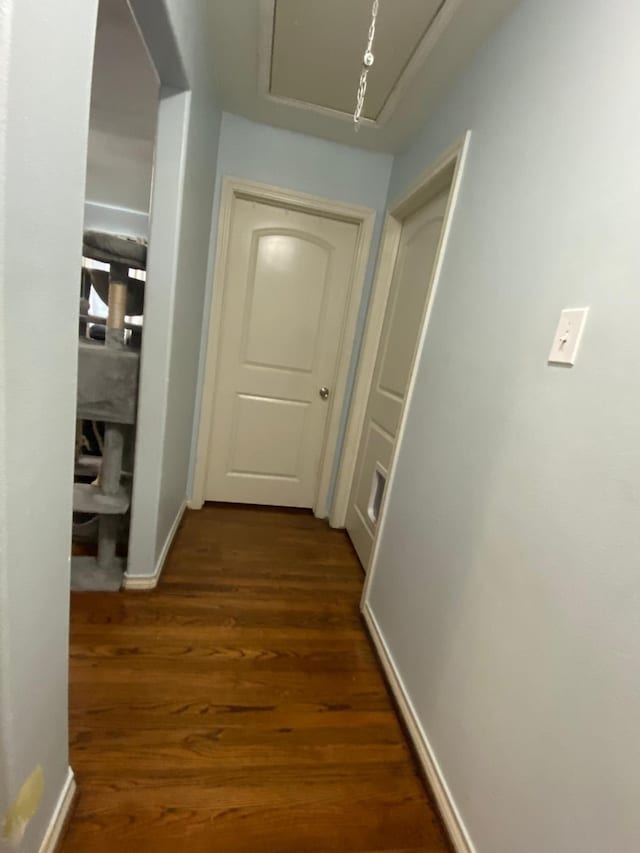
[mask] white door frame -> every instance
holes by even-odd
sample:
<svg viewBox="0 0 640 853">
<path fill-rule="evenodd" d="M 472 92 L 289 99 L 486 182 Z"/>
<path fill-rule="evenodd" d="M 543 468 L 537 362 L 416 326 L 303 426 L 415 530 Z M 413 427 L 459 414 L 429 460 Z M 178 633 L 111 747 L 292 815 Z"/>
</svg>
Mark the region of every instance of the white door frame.
<svg viewBox="0 0 640 853">
<path fill-rule="evenodd" d="M 451 146 L 415 180 L 408 190 L 393 202 L 387 210 L 381 241 L 368 316 L 359 359 L 332 506 L 329 519 L 332 527 L 345 528 L 350 495 L 352 488 L 358 452 L 379 345 L 404 221 L 450 185 L 450 192 L 431 278 L 429 303 L 426 310 L 408 389 L 402 411 L 393 454 L 401 439 L 406 408 L 412 392 L 415 366 L 428 324 L 446 250 L 453 214 L 458 197 L 463 169 L 472 132 L 468 131 Z M 389 493 L 393 472 L 393 458 L 385 493 Z M 384 498 L 377 525 L 380 531 L 383 522 Z"/>
<path fill-rule="evenodd" d="M 376 213 L 374 209 L 332 201 L 313 195 L 231 177 L 224 177 L 222 187 L 216 254 L 213 279 L 213 296 L 209 324 L 193 492 L 189 506 L 198 509 L 204 505 L 207 468 L 215 404 L 216 374 L 219 357 L 220 333 L 225 281 L 231 232 L 232 207 L 236 199 L 244 199 L 322 216 L 358 225 L 358 232 L 355 254 L 350 279 L 350 289 L 339 347 L 336 378 L 332 392 L 318 480 L 318 487 L 313 509 L 316 517 L 325 518 L 329 511 L 328 502 L 332 471 L 338 442 L 340 422 L 344 404 L 350 361 L 370 250 Z"/>
</svg>

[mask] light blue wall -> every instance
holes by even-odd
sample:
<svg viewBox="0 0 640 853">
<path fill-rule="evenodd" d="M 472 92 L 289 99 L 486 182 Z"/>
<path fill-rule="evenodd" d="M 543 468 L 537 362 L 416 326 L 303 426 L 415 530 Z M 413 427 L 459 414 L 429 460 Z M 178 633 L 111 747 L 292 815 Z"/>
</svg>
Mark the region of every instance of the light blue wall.
<svg viewBox="0 0 640 853">
<path fill-rule="evenodd" d="M 186 4 L 181 0 L 166 0 L 173 28 L 179 44 L 191 91 L 186 167 L 184 181 L 178 264 L 178 280 L 171 331 L 167 411 L 162 462 L 162 474 L 156 546 L 156 561 L 160 555 L 187 495 L 190 472 L 191 443 L 195 413 L 200 354 L 200 343 L 196 330 L 200 327 L 207 297 L 208 273 L 214 192 L 216 184 L 216 162 L 221 129 L 222 114 L 217 104 L 214 86 L 213 59 L 209 36 L 209 0 Z"/>
<path fill-rule="evenodd" d="M 347 410 L 370 291 L 377 248 L 381 230 L 393 158 L 389 154 L 370 152 L 250 121 L 239 116 L 224 112 L 216 168 L 217 173 L 211 236 L 212 251 L 209 267 L 207 300 L 203 317 L 203 346 L 201 351 L 197 406 L 194 427 L 190 490 L 192 486 L 196 452 L 207 337 L 211 300 L 211 285 L 219 212 L 221 180 L 228 176 L 265 183 L 288 189 L 310 193 L 329 199 L 368 207 L 377 211 L 375 230 L 356 336 L 348 383 L 348 393 L 341 426 L 341 443 L 346 421 Z"/>
<path fill-rule="evenodd" d="M 40 765 L 44 775 L 44 795 L 19 847 L 22 853 L 37 853 L 68 774 L 68 699 L 69 603 L 73 463 L 76 405 L 78 297 L 93 44 L 98 0 L 0 0 L 0 815 L 4 816 L 28 776 Z"/>
<path fill-rule="evenodd" d="M 391 195 L 398 194 L 468 127 L 473 134 L 458 207 L 397 462 L 369 600 L 419 720 L 479 853 L 593 853 L 640 850 L 638 727 L 640 716 L 640 229 L 640 172 L 637 141 L 640 136 L 640 5 L 623 0 L 523 0 L 482 50 L 393 169 Z M 547 357 L 562 307 L 592 306 L 577 364 L 570 369 L 547 366 Z"/>
<path fill-rule="evenodd" d="M 178 286 L 174 309 L 171 358 L 169 377 L 169 397 L 162 467 L 162 485 L 156 547 L 157 560 L 188 492 L 193 426 L 195 418 L 201 343 L 198 333 L 206 310 L 208 277 L 208 265 L 215 173 L 210 159 L 216 153 L 220 124 L 220 113 L 216 111 L 207 92 L 193 94 L 185 182 L 185 195 L 190 201 L 183 208 L 178 273 Z"/>
<path fill-rule="evenodd" d="M 218 189 L 222 177 L 229 176 L 253 180 L 322 196 L 334 200 L 359 204 L 378 209 L 384 207 L 393 158 L 389 154 L 369 152 L 356 148 L 254 122 L 237 115 L 224 112 L 218 158 Z"/>
<path fill-rule="evenodd" d="M 208 0 L 185 4 L 176 0 L 134 0 L 133 8 L 163 83 L 160 103 L 157 146 L 150 230 L 151 234 L 142 357 L 131 531 L 127 577 L 152 577 L 159 565 L 159 558 L 186 498 L 199 356 L 198 330 L 201 324 L 206 284 L 216 159 L 221 117 L 213 88 L 212 56 L 207 41 L 209 14 Z M 158 195 L 158 181 L 162 181 L 162 196 Z"/>
</svg>

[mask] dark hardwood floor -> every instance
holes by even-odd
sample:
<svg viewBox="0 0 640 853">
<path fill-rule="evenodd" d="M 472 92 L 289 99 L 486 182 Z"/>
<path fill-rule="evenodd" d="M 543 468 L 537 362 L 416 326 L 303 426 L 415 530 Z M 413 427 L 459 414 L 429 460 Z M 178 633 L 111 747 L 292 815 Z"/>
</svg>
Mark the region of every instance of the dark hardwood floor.
<svg viewBox="0 0 640 853">
<path fill-rule="evenodd" d="M 79 593 L 72 596 L 70 728 L 72 763 L 81 792 L 62 849 L 66 853 L 165 853 L 216 853 L 222 851 L 249 853 L 408 853 L 449 850 L 412 759 L 358 613 L 363 575 L 346 536 L 306 513 L 212 505 L 185 515 L 157 590 L 151 592 Z"/>
</svg>

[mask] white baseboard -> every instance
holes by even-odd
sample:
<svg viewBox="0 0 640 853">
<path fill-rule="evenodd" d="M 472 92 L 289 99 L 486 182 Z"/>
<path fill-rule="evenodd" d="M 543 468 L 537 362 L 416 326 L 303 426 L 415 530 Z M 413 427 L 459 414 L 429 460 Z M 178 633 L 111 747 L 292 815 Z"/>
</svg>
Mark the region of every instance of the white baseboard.
<svg viewBox="0 0 640 853">
<path fill-rule="evenodd" d="M 406 690 L 369 604 L 365 602 L 362 608 L 363 615 L 397 705 L 418 757 L 455 851 L 459 853 L 476 853 L 461 816 L 455 804 L 429 742 L 419 722 Z"/>
<path fill-rule="evenodd" d="M 125 573 L 122 584 L 122 589 L 129 591 L 133 590 L 137 590 L 141 591 L 154 589 L 157 585 L 160 577 L 160 573 L 150 575 L 130 576 L 126 573 Z"/>
<path fill-rule="evenodd" d="M 170 529 L 157 562 L 153 575 L 129 575 L 126 571 L 123 580 L 123 589 L 128 590 L 147 590 L 154 589 L 158 583 L 167 557 L 177 531 L 187 507 L 187 502 L 185 498 L 178 512 Z"/>
<path fill-rule="evenodd" d="M 63 831 L 70 816 L 76 795 L 77 787 L 72 769 L 69 766 L 67 776 L 51 819 L 44 838 L 39 849 L 39 853 L 55 853 L 62 838 Z"/>
</svg>

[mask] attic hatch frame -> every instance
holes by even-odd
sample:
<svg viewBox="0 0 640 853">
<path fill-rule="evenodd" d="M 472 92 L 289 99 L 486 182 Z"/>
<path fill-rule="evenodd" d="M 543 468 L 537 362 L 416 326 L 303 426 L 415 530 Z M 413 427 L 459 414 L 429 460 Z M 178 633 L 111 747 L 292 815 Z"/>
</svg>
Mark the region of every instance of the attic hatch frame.
<svg viewBox="0 0 640 853">
<path fill-rule="evenodd" d="M 434 16 L 389 93 L 382 108 L 374 120 L 363 116 L 359 122 L 360 127 L 373 129 L 383 127 L 389 123 L 405 95 L 458 10 L 462 6 L 463 0 L 442 0 Z M 282 95 L 276 95 L 271 92 L 271 80 L 277 0 L 259 0 L 258 82 L 258 91 L 261 96 L 272 103 L 313 113 L 334 121 L 355 123 L 353 113 Z"/>
</svg>

